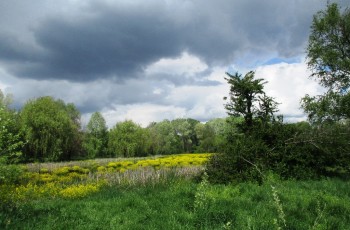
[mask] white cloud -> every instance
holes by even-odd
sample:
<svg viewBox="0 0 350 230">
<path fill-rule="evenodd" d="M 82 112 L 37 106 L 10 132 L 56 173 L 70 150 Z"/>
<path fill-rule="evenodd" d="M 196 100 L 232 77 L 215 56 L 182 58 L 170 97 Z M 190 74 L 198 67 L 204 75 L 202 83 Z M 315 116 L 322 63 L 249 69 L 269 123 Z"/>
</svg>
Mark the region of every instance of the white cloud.
<svg viewBox="0 0 350 230">
<path fill-rule="evenodd" d="M 291 64 L 283 63 L 278 64 L 262 66 L 258 67 L 256 71 L 256 78 L 262 78 L 268 81 L 265 87 L 266 93 L 270 96 L 274 97 L 281 104 L 279 105 L 280 113 L 282 114 L 291 121 L 297 121 L 305 119 L 305 116 L 300 108 L 300 102 L 301 98 L 305 96 L 305 94 L 315 95 L 324 93 L 324 89 L 320 86 L 313 79 L 309 79 L 310 73 L 305 63 L 295 63 Z"/>
<path fill-rule="evenodd" d="M 107 122 L 108 127 L 112 128 L 116 123 L 126 120 L 132 120 L 141 126 L 146 127 L 150 123 L 154 121 L 157 122 L 167 119 L 171 120 L 180 117 L 184 117 L 187 109 L 171 105 L 167 106 L 168 105 L 159 105 L 147 103 L 142 104 L 118 105 L 114 105 L 114 108 L 102 112 L 102 116 L 103 115 Z"/>
<path fill-rule="evenodd" d="M 191 55 L 186 52 L 184 52 L 180 57 L 174 58 L 163 58 L 152 64 L 145 69 L 145 73 L 148 75 L 159 74 L 164 74 L 183 75 L 192 76 L 197 73 L 205 70 L 209 67 L 204 63 L 197 57 L 192 55 Z"/>
</svg>

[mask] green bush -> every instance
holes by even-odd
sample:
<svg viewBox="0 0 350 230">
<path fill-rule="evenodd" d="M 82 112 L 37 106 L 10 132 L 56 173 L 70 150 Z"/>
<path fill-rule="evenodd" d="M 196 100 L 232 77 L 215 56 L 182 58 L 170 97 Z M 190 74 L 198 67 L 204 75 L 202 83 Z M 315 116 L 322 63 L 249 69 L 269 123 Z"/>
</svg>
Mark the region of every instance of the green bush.
<svg viewBox="0 0 350 230">
<path fill-rule="evenodd" d="M 20 181 L 21 176 L 23 172 L 23 170 L 20 166 L 16 165 L 10 165 L 0 164 L 0 185 L 3 184 L 12 184 L 19 183 Z"/>
<path fill-rule="evenodd" d="M 261 182 L 266 172 L 270 171 L 285 179 L 291 178 L 298 179 L 315 179 L 323 177 L 335 177 L 348 178 L 350 174 L 350 147 L 349 143 L 350 131 L 350 125 L 347 123 L 340 123 L 324 124 L 321 126 L 311 126 L 305 122 L 293 124 L 284 124 L 279 121 L 275 121 L 268 124 L 255 123 L 254 128 L 248 133 L 240 134 L 232 134 L 227 136 L 227 142 L 224 153 L 213 156 L 207 167 L 210 182 L 225 183 L 247 181 L 256 181 Z"/>
<path fill-rule="evenodd" d="M 262 184 L 263 176 L 262 170 L 265 168 L 264 164 L 268 150 L 267 146 L 261 141 L 256 140 L 252 138 L 239 138 L 235 141 L 227 145 L 225 153 L 217 154 L 212 157 L 209 162 L 207 166 L 206 171 L 209 177 L 209 182 L 220 183 L 228 183 L 233 182 L 237 183 L 245 181 L 256 181 Z"/>
</svg>

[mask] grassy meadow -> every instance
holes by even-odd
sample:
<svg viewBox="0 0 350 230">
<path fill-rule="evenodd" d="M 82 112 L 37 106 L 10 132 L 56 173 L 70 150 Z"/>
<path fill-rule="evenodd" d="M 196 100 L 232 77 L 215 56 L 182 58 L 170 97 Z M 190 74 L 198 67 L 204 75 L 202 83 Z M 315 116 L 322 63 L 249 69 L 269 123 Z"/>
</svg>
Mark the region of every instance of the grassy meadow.
<svg viewBox="0 0 350 230">
<path fill-rule="evenodd" d="M 181 154 L 168 156 L 130 159 L 103 159 L 75 162 L 30 164 L 24 165 L 21 174 L 16 180 L 0 185 L 1 208 L 0 213 L 0 229 L 350 229 L 350 182 L 337 179 L 324 179 L 316 181 L 283 181 L 270 174 L 262 185 L 251 183 L 217 185 L 209 184 L 203 171 L 210 154 Z"/>
</svg>

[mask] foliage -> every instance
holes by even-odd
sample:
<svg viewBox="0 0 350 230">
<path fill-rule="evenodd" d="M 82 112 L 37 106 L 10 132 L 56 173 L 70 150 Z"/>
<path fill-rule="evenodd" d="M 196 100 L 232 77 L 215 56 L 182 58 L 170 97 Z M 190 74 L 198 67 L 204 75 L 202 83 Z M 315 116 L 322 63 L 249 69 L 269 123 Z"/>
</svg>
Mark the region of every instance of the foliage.
<svg viewBox="0 0 350 230">
<path fill-rule="evenodd" d="M 152 155 L 177 154 L 183 152 L 183 146 L 181 140 L 181 139 L 177 134 L 172 124 L 169 120 L 163 120 L 165 121 L 155 123 L 151 123 L 147 128 L 148 132 L 149 132 L 150 144 L 150 148 L 149 150 Z"/>
<path fill-rule="evenodd" d="M 283 158 L 281 164 L 280 169 L 283 171 L 280 171 L 281 175 L 290 175 L 297 178 L 304 178 L 308 176 L 316 178 L 321 176 L 334 177 L 349 177 L 350 173 L 350 167 L 349 163 L 350 159 L 349 152 L 350 150 L 348 142 L 350 137 L 350 128 L 349 124 L 326 124 L 316 127 L 311 127 L 299 135 L 293 137 L 286 141 L 286 145 L 285 154 L 288 154 L 288 157 Z"/>
<path fill-rule="evenodd" d="M 311 33 L 309 37 L 309 42 L 307 50 L 308 64 L 309 68 L 313 71 L 312 76 L 318 79 L 321 84 L 326 87 L 340 92 L 348 89 L 350 85 L 350 36 L 350 11 L 347 7 L 341 14 L 339 7 L 336 3 L 327 4 L 327 8 L 323 11 L 318 12 L 314 17 L 311 28 Z"/>
<path fill-rule="evenodd" d="M 263 94 L 263 83 L 264 85 L 263 79 L 254 79 L 254 72 L 250 70 L 243 78 L 241 74 L 237 73 L 233 75 L 226 73 L 228 76 L 227 81 L 230 86 L 230 90 L 229 97 L 230 101 L 225 105 L 227 111 L 230 116 L 243 116 L 245 120 L 246 127 L 249 128 L 253 126 L 253 118 L 257 111 L 255 104 L 253 103 L 257 101 L 257 96 Z"/>
<path fill-rule="evenodd" d="M 285 179 L 292 178 L 298 179 L 319 178 L 324 176 L 348 178 L 350 174 L 350 161 L 348 141 L 350 137 L 350 131 L 348 123 L 331 124 L 314 127 L 305 122 L 290 124 L 285 124 L 280 120 L 276 120 L 266 124 L 260 123 L 256 123 L 249 135 L 243 135 L 236 132 L 228 133 L 227 137 L 227 143 L 224 153 L 214 155 L 208 164 L 207 171 L 210 182 L 221 183 L 234 183 L 246 181 L 255 181 L 262 183 L 267 172 L 273 172 Z"/>
<path fill-rule="evenodd" d="M 147 155 L 146 148 L 147 150 L 146 141 L 147 139 L 146 134 L 141 127 L 130 120 L 125 120 L 127 121 L 117 123 L 109 132 L 108 145 L 109 151 L 112 156 L 119 156 L 128 157 L 139 156 L 143 156 Z"/>
<path fill-rule="evenodd" d="M 22 177 L 23 170 L 20 166 L 16 165 L 9 165 L 1 164 L 0 162 L 0 185 L 5 184 L 17 184 L 21 179 L 21 175 Z"/>
<path fill-rule="evenodd" d="M 172 125 L 176 133 L 182 141 L 183 149 L 182 147 L 182 152 L 193 152 L 193 146 L 196 146 L 198 141 L 195 132 L 195 127 L 199 122 L 199 121 L 192 119 L 188 118 L 188 119 L 179 118 L 172 121 L 171 122 Z"/>
<path fill-rule="evenodd" d="M 347 8 L 341 13 L 337 4 L 333 3 L 327 5 L 326 9 L 314 15 L 307 53 L 309 68 L 313 71 L 312 76 L 316 78 L 322 86 L 326 87 L 327 91 L 324 95 L 312 96 L 306 95 L 302 100 L 302 107 L 307 114 L 309 120 L 313 126 L 308 132 L 294 137 L 287 143 L 293 143 L 287 151 L 295 160 L 286 162 L 287 168 L 295 167 L 293 175 L 298 170 L 305 170 L 305 167 L 296 168 L 295 165 L 309 165 L 306 174 L 313 175 L 337 176 L 348 177 L 350 173 L 349 141 L 350 133 L 349 126 L 350 110 L 350 95 L 349 91 L 350 81 L 350 12 Z M 304 158 L 301 157 L 300 151 L 304 151 Z"/>
<path fill-rule="evenodd" d="M 196 152 L 220 152 L 225 144 L 225 141 L 224 136 L 227 131 L 227 120 L 223 118 L 218 118 L 210 120 L 204 124 L 203 123 L 199 123 L 195 126 L 195 130 L 198 141 L 198 145 L 196 148 Z"/>
<path fill-rule="evenodd" d="M 1 94 L 0 121 L 0 157 L 4 158 L 9 163 L 15 163 L 19 161 L 27 162 L 40 161 L 55 161 L 85 159 L 93 159 L 97 157 L 132 156 L 160 155 L 177 154 L 187 152 L 219 152 L 225 143 L 223 135 L 226 130 L 225 119 L 214 119 L 206 123 L 203 130 L 199 121 L 189 118 L 184 118 L 151 123 L 147 128 L 143 128 L 131 121 L 119 122 L 109 132 L 104 119 L 99 112 L 93 113 L 85 129 L 81 130 L 80 113 L 73 103 L 66 104 L 61 100 L 56 100 L 50 96 L 29 100 L 18 114 L 15 110 L 9 109 L 10 97 Z"/>
<path fill-rule="evenodd" d="M 309 121 L 315 124 L 320 124 L 324 122 L 335 122 L 343 120 L 350 118 L 350 92 L 342 95 L 335 92 L 330 91 L 324 95 L 315 96 L 311 96 L 307 95 L 302 99 L 302 107 L 304 111 L 308 114 Z"/>
<path fill-rule="evenodd" d="M 238 183 L 246 181 L 256 181 L 262 183 L 263 178 L 260 171 L 262 167 L 264 167 L 263 163 L 265 163 L 265 157 L 267 153 L 267 146 L 262 142 L 256 140 L 252 138 L 238 138 L 232 143 L 228 144 L 225 150 L 225 153 L 215 154 L 210 160 L 207 166 L 206 171 L 209 176 L 209 181 L 213 183 L 221 183 L 225 184 L 230 183 Z"/>
<path fill-rule="evenodd" d="M 313 19 L 307 52 L 308 62 L 309 68 L 313 71 L 311 76 L 317 79 L 321 85 L 325 87 L 328 91 L 324 95 L 314 96 L 306 95 L 302 100 L 302 107 L 308 115 L 310 121 L 317 124 L 327 121 L 337 121 L 350 118 L 350 92 L 349 94 L 350 81 L 350 9 L 345 9 L 341 14 L 340 9 L 336 3 L 332 3 L 327 5 L 326 9 L 317 13 Z"/>
<path fill-rule="evenodd" d="M 107 149 L 108 141 L 108 131 L 105 120 L 101 114 L 102 113 L 96 112 L 94 113 L 93 113 L 88 123 L 86 128 L 85 133 L 83 144 L 83 148 L 84 148 L 87 154 L 88 158 L 103 157 L 109 156 L 108 155 Z"/>
<path fill-rule="evenodd" d="M 27 144 L 24 149 L 24 155 L 27 161 L 49 161 L 66 160 L 72 158 L 81 148 L 80 135 L 79 130 L 80 126 L 79 119 L 79 113 L 73 105 L 66 105 L 63 101 L 55 100 L 51 97 L 42 97 L 27 102 L 24 106 L 21 112 L 21 127 L 24 134 Z"/>
<path fill-rule="evenodd" d="M 19 161 L 22 154 L 21 150 L 24 145 L 21 134 L 19 130 L 18 119 L 18 114 L 14 111 L 9 108 L 11 101 L 11 96 L 4 96 L 0 89 L 0 163 L 15 163 Z"/>
<path fill-rule="evenodd" d="M 221 183 L 239 182 L 253 180 L 262 183 L 263 177 L 261 170 L 266 170 L 272 167 L 269 156 L 272 150 L 278 146 L 283 133 L 282 117 L 276 119 L 273 112 L 277 112 L 277 103 L 273 98 L 266 96 L 263 86 L 266 83 L 261 79 L 254 79 L 254 72 L 250 71 L 243 77 L 239 74 L 231 75 L 226 79 L 230 85 L 230 102 L 225 106 L 231 118 L 227 125 L 232 126 L 226 130 L 226 143 L 222 154 L 215 155 L 208 164 L 207 171 L 210 181 Z M 244 117 L 244 122 L 240 123 L 237 119 L 232 119 L 239 116 Z"/>
</svg>

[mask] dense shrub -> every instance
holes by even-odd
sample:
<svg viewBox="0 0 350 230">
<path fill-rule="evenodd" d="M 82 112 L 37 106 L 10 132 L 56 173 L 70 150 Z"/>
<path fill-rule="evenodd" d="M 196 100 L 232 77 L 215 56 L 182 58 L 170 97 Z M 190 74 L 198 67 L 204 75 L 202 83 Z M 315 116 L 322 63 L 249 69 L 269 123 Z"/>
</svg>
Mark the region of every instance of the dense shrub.
<svg viewBox="0 0 350 230">
<path fill-rule="evenodd" d="M 23 169 L 20 166 L 16 165 L 8 165 L 0 163 L 0 185 L 3 184 L 14 184 L 19 182 L 22 174 L 23 173 Z"/>
<path fill-rule="evenodd" d="M 246 181 L 256 181 L 261 182 L 263 178 L 268 172 L 272 172 L 283 178 L 305 179 L 325 177 L 348 177 L 350 174 L 350 147 L 349 143 L 350 135 L 350 127 L 348 123 L 335 123 L 312 127 L 305 122 L 293 124 L 285 124 L 280 121 L 274 121 L 267 125 L 255 124 L 255 128 L 249 133 L 227 136 L 227 143 L 224 153 L 213 156 L 210 161 L 207 167 L 207 172 L 209 176 L 209 180 L 213 182 L 224 183 Z"/>
<path fill-rule="evenodd" d="M 226 148 L 225 153 L 217 154 L 212 157 L 209 162 L 206 169 L 209 176 L 209 181 L 216 183 L 223 183 L 249 181 L 256 181 L 260 183 L 262 182 L 262 174 L 261 170 L 265 167 L 264 164 L 265 157 L 268 153 L 268 149 L 266 145 L 261 141 L 257 141 L 251 138 L 238 138 L 232 143 L 228 144 Z"/>
</svg>

